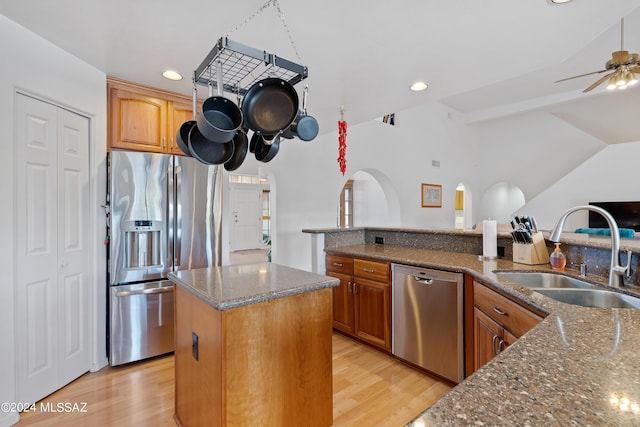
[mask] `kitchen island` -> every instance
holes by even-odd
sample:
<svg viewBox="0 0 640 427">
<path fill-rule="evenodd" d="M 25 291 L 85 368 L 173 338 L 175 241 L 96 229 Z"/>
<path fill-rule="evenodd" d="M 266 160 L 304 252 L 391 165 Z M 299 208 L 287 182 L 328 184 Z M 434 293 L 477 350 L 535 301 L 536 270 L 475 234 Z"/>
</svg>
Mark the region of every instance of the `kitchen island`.
<svg viewBox="0 0 640 427">
<path fill-rule="evenodd" d="M 339 283 L 336 279 L 271 263 L 259 263 L 178 271 L 168 276 L 176 284 L 175 305 L 176 338 L 175 361 L 175 420 L 182 427 L 197 426 L 289 425 L 326 426 L 332 425 L 332 347 L 331 288 Z"/>
</svg>

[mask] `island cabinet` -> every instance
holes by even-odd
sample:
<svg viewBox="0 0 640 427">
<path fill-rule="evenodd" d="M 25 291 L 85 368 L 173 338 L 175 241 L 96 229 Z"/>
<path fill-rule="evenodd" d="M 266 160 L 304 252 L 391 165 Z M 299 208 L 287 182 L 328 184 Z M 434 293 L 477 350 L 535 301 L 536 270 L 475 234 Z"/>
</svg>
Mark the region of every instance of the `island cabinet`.
<svg viewBox="0 0 640 427">
<path fill-rule="evenodd" d="M 192 98 L 116 79 L 109 77 L 107 81 L 108 97 L 108 149 L 124 149 L 129 150 L 184 155 L 176 140 L 176 135 L 181 125 L 185 122 L 193 119 L 193 109 Z"/>
<path fill-rule="evenodd" d="M 175 420 L 181 427 L 202 426 L 330 426 L 333 420 L 331 297 L 331 287 L 336 285 L 335 279 L 268 263 L 180 271 L 168 275 L 175 284 Z"/>
<path fill-rule="evenodd" d="M 391 299 L 390 266 L 388 262 L 384 262 L 333 255 L 326 255 L 326 275 L 340 279 L 340 285 L 333 289 L 333 327 L 336 329 L 391 353 Z"/>
<path fill-rule="evenodd" d="M 520 305 L 492 290 L 480 282 L 474 281 L 473 286 L 473 294 L 474 306 L 473 310 L 474 338 L 474 371 L 481 367 L 531 329 L 541 321 L 542 317 L 528 310 Z"/>
</svg>

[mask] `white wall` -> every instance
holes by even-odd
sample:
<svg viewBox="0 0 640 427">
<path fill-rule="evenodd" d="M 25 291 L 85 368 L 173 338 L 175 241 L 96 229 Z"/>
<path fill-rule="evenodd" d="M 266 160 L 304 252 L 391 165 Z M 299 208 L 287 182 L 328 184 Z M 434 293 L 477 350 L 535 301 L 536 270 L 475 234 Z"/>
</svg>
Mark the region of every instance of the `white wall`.
<svg viewBox="0 0 640 427">
<path fill-rule="evenodd" d="M 640 170 L 633 164 L 640 156 L 640 142 L 633 142 L 621 144 L 611 145 L 591 157 L 530 201 L 520 210 L 535 215 L 538 225 L 542 229 L 551 229 L 564 211 L 572 207 L 598 201 L 632 201 L 640 200 Z M 576 227 L 588 227 L 588 216 L 586 211 L 580 211 L 570 215 L 565 224 L 565 231 L 573 231 Z"/>
<path fill-rule="evenodd" d="M 14 121 L 15 91 L 20 90 L 65 107 L 91 118 L 91 178 L 95 185 L 91 190 L 91 226 L 92 230 L 91 269 L 94 273 L 90 284 L 93 297 L 91 335 L 96 339 L 92 344 L 91 354 L 92 370 L 106 364 L 105 341 L 105 293 L 104 214 L 99 205 L 103 203 L 106 171 L 104 162 L 106 142 L 106 76 L 102 73 L 0 15 L 0 110 L 0 133 L 3 139 L 2 149 L 3 153 L 2 166 L 0 170 L 0 200 L 4 201 L 0 214 L 0 315 L 0 324 L 3 330 L 0 356 L 0 402 L 15 402 L 15 354 L 14 319 L 15 235 L 14 231 L 15 201 L 15 176 Z M 17 421 L 17 413 L 0 413 L 0 426 L 7 426 Z"/>
</svg>

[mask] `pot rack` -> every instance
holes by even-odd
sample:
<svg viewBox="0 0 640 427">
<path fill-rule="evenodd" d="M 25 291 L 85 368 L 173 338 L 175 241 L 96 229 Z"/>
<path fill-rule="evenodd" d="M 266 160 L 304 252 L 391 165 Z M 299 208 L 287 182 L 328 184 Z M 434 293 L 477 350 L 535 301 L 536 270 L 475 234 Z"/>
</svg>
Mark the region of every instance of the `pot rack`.
<svg viewBox="0 0 640 427">
<path fill-rule="evenodd" d="M 254 83 L 266 78 L 273 77 L 281 78 L 293 86 L 309 76 L 307 67 L 282 58 L 262 50 L 256 49 L 231 40 L 226 37 L 221 37 L 213 48 L 194 72 L 194 93 L 196 84 L 218 88 L 218 92 L 221 93 L 218 82 L 222 83 L 222 90 L 235 94 L 239 97 L 244 96 Z"/>
</svg>

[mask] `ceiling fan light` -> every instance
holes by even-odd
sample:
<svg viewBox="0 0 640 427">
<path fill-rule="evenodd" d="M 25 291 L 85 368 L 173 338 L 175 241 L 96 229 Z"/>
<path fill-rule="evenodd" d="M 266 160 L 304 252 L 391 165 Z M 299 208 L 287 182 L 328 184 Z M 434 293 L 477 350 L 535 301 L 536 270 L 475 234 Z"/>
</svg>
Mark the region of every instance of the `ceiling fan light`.
<svg viewBox="0 0 640 427">
<path fill-rule="evenodd" d="M 637 83 L 637 79 L 632 71 L 627 71 L 626 76 L 627 85 L 634 85 Z"/>
<path fill-rule="evenodd" d="M 627 82 L 624 75 L 621 73 L 616 73 L 615 80 L 615 85 L 619 88 L 622 86 L 626 86 Z"/>
<path fill-rule="evenodd" d="M 607 89 L 609 90 L 613 90 L 616 89 L 615 76 L 611 76 L 608 81 Z"/>
</svg>

